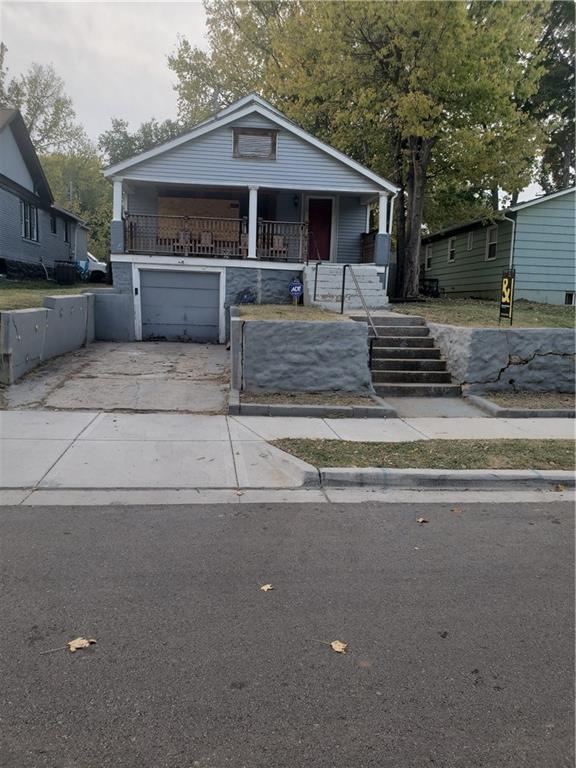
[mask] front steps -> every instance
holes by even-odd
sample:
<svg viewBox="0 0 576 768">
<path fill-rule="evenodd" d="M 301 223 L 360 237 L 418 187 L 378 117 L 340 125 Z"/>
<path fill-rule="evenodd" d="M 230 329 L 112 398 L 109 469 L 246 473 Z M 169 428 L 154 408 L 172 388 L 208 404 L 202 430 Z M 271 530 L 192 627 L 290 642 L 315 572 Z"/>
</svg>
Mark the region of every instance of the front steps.
<svg viewBox="0 0 576 768">
<path fill-rule="evenodd" d="M 316 297 L 314 300 L 314 284 L 316 272 L 316 265 L 306 265 L 303 270 L 305 299 L 306 304 L 319 306 L 334 311 L 340 311 L 341 302 L 343 271 L 343 265 L 322 262 L 318 268 Z M 365 264 L 351 265 L 366 303 L 369 309 L 382 309 L 388 307 L 388 298 L 379 273 L 374 265 Z M 364 308 L 352 277 L 347 269 L 345 289 L 345 311 L 358 310 Z"/>
<path fill-rule="evenodd" d="M 454 384 L 438 349 L 423 317 L 405 316 L 391 313 L 387 315 L 372 315 L 378 336 L 372 343 L 372 358 L 371 363 L 373 387 L 377 394 L 383 398 L 404 396 L 409 397 L 457 397 L 461 395 L 460 385 Z M 352 319 L 366 321 L 366 316 L 351 315 Z"/>
</svg>

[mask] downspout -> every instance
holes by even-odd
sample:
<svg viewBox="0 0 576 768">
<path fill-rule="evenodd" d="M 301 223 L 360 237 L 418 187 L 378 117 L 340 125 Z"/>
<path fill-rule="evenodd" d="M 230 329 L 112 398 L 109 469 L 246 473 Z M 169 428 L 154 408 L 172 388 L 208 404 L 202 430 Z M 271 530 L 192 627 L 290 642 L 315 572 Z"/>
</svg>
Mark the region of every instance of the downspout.
<svg viewBox="0 0 576 768">
<path fill-rule="evenodd" d="M 388 221 L 388 233 L 391 237 L 392 232 L 393 220 L 394 206 L 394 202 L 400 192 L 396 192 L 391 198 L 390 201 L 390 205 Z"/>
<path fill-rule="evenodd" d="M 509 262 L 509 270 L 513 270 L 514 257 L 515 245 L 516 223 L 516 219 L 509 218 L 503 213 L 503 218 L 508 221 L 512 224 L 512 233 L 510 249 Z"/>
</svg>

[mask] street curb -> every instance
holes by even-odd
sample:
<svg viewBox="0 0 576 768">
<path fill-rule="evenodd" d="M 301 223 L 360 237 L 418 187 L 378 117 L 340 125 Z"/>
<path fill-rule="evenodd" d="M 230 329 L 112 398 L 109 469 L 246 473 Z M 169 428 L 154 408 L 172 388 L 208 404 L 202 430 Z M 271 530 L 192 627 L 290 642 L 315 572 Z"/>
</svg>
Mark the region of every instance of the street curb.
<svg viewBox="0 0 576 768">
<path fill-rule="evenodd" d="M 228 415 L 257 416 L 307 417 L 324 418 L 397 418 L 397 411 L 390 406 L 378 405 L 370 406 L 364 405 L 360 406 L 300 405 L 253 403 L 241 403 L 239 390 L 231 389 L 229 394 Z"/>
<path fill-rule="evenodd" d="M 505 418 L 576 418 L 576 410 L 572 409 L 536 409 L 514 408 L 506 408 L 498 405 L 478 395 L 469 394 L 465 396 L 472 404 L 494 417 Z"/>
<path fill-rule="evenodd" d="M 319 468 L 320 486 L 324 488 L 374 487 L 412 490 L 419 489 L 460 489 L 505 490 L 513 488 L 538 488 L 549 490 L 557 484 L 569 488 L 575 488 L 575 476 L 571 471 L 525 470 L 440 470 L 367 468 L 363 469 L 345 468 Z M 314 473 L 309 472 L 311 482 Z"/>
</svg>

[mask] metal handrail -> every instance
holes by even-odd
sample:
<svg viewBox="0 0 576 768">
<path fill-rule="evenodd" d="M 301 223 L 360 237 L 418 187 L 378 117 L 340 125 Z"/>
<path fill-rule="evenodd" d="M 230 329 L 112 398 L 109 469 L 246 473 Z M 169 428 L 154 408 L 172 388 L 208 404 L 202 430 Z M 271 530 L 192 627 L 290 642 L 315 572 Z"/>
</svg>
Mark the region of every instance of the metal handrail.
<svg viewBox="0 0 576 768">
<path fill-rule="evenodd" d="M 342 290 L 341 297 L 341 307 L 340 314 L 344 314 L 345 294 L 346 271 L 348 268 L 353 279 L 354 283 L 373 333 L 376 339 L 379 335 L 376 328 L 357 279 L 351 264 L 345 264 L 343 270 Z"/>
<path fill-rule="evenodd" d="M 321 266 L 323 262 L 322 261 L 318 261 L 315 265 L 314 270 L 315 268 L 314 286 L 313 301 L 316 301 L 317 293 L 318 270 L 320 266 Z"/>
</svg>

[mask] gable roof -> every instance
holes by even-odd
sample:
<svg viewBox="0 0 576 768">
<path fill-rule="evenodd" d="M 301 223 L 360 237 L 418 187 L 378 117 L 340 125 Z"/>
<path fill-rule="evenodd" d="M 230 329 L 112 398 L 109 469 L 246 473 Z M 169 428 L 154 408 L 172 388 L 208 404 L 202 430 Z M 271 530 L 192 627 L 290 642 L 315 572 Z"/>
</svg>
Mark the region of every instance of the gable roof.
<svg viewBox="0 0 576 768">
<path fill-rule="evenodd" d="M 232 122 L 252 114 L 258 114 L 266 118 L 288 132 L 296 136 L 339 161 L 384 190 L 394 193 L 398 192 L 399 188 L 384 178 L 379 176 L 334 148 L 316 138 L 285 117 L 280 111 L 256 94 L 252 94 L 238 101 L 197 125 L 192 129 L 178 137 L 126 160 L 111 166 L 104 171 L 104 177 L 111 178 L 120 174 L 131 167 L 169 151 Z"/>
<path fill-rule="evenodd" d="M 421 241 L 427 243 L 437 239 L 441 239 L 449 235 L 468 230 L 484 226 L 489 226 L 498 222 L 505 218 L 505 213 L 512 213 L 538 204 L 576 191 L 576 187 L 572 187 L 526 201 L 494 213 L 489 216 L 455 224 L 429 234 L 422 236 Z"/>
<path fill-rule="evenodd" d="M 0 109 L 0 132 L 10 127 L 23 159 L 34 183 L 35 188 L 40 198 L 44 201 L 52 204 L 54 199 L 47 180 L 23 119 L 19 111 L 15 109 Z"/>
</svg>

